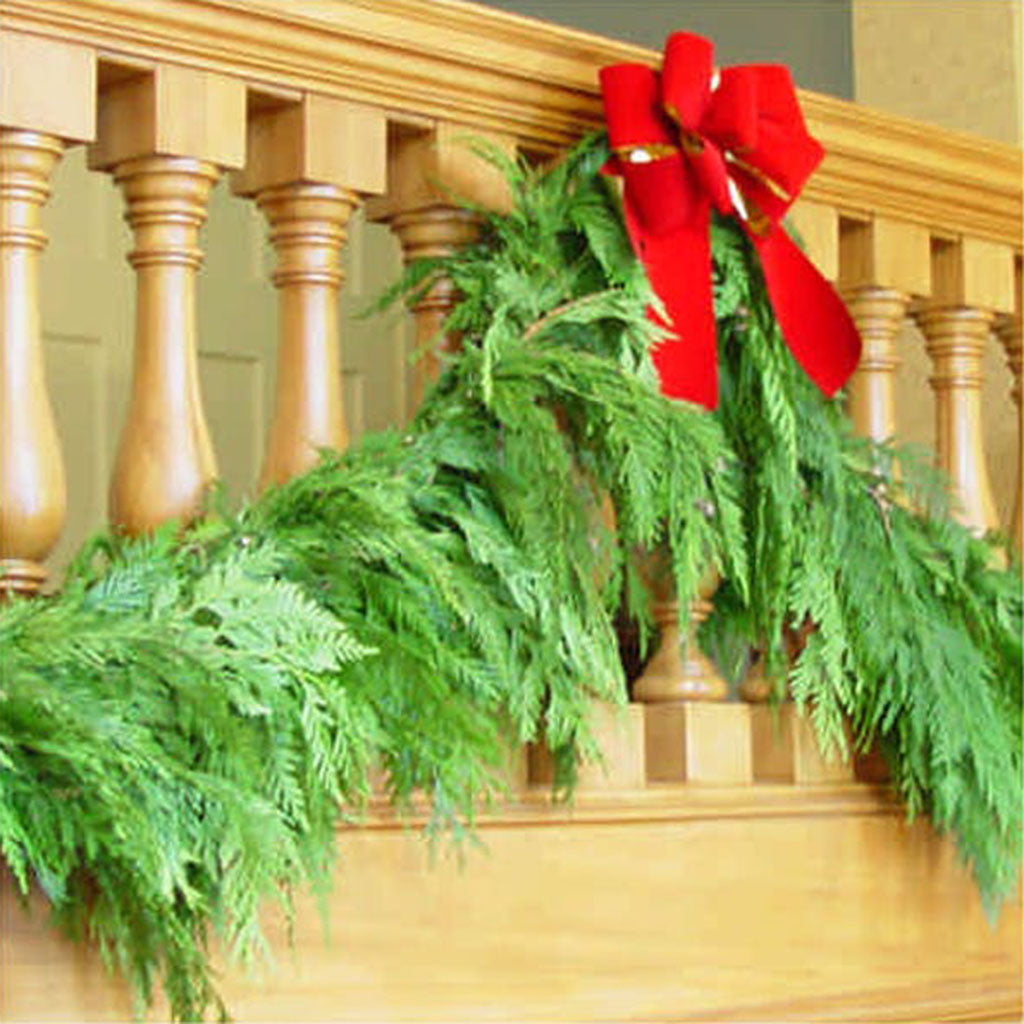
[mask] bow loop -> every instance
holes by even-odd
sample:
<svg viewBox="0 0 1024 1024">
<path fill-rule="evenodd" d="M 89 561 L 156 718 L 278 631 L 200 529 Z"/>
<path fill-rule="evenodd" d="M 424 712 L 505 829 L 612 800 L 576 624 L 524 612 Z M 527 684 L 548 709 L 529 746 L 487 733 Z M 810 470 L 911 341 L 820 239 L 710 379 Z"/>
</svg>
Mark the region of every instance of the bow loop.
<svg viewBox="0 0 1024 1024">
<path fill-rule="evenodd" d="M 668 113 L 686 132 L 698 132 L 711 95 L 711 82 L 713 70 L 713 50 L 710 41 L 699 36 L 686 33 L 674 33 L 667 40 L 662 71 L 662 87 L 661 102 Z"/>
<path fill-rule="evenodd" d="M 669 318 L 670 337 L 651 353 L 665 393 L 713 407 L 717 404 L 717 371 L 709 238 L 710 210 L 736 214 L 760 258 L 768 294 L 784 337 L 799 363 L 823 391 L 830 395 L 842 385 L 860 360 L 860 339 L 846 309 L 832 288 L 779 227 L 779 222 L 823 156 L 821 146 L 808 134 L 787 68 L 761 64 L 714 72 L 711 42 L 698 36 L 677 32 L 668 38 L 661 75 L 645 65 L 628 64 L 602 68 L 600 79 L 613 157 L 608 168 L 624 178 L 624 210 L 631 241 Z"/>
<path fill-rule="evenodd" d="M 758 108 L 757 78 L 746 68 L 726 68 L 719 73 L 718 88 L 713 92 L 702 122 L 702 132 L 714 140 L 724 150 L 742 154 L 754 149 L 758 141 Z"/>
<path fill-rule="evenodd" d="M 807 131 L 788 69 L 774 65 L 761 65 L 748 68 L 756 82 L 758 109 L 758 126 L 756 143 L 749 151 L 736 153 L 742 162 L 736 164 L 738 178 L 742 175 L 742 186 L 758 206 L 775 222 L 782 218 L 824 156 L 823 148 Z"/>
<path fill-rule="evenodd" d="M 617 156 L 628 150 L 658 146 L 674 147 L 677 140 L 661 104 L 661 89 L 658 73 L 645 65 L 621 64 L 602 68 L 599 74 L 605 109 L 605 118 L 612 152 Z"/>
</svg>

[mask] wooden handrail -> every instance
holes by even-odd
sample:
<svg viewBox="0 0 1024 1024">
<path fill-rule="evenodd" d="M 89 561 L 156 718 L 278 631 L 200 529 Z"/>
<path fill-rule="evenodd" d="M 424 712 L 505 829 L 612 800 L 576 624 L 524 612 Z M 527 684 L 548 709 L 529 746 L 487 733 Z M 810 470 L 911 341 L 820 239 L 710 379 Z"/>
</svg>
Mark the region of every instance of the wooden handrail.
<svg viewBox="0 0 1024 1024">
<path fill-rule="evenodd" d="M 656 65 L 661 56 L 653 51 L 457 0 L 193 0 L 4 0 L 4 27 L 96 46 L 101 59 L 180 63 L 242 77 L 255 89 L 309 91 L 383 107 L 391 120 L 426 127 L 434 118 L 514 135 L 523 148 L 550 152 L 602 123 L 595 71 L 604 64 L 627 60 Z M 827 203 L 850 215 L 887 214 L 950 235 L 962 233 L 1019 246 L 1022 220 L 1022 153 L 1015 147 L 943 129 L 804 90 L 799 95 L 811 131 L 824 145 L 829 155 L 804 192 L 806 198 Z"/>
</svg>

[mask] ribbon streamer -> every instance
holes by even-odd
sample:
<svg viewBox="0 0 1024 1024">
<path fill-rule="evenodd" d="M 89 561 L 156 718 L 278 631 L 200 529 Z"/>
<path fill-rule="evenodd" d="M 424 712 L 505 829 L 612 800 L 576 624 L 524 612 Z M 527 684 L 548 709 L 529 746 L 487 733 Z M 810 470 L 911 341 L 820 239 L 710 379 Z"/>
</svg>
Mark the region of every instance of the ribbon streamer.
<svg viewBox="0 0 1024 1024">
<path fill-rule="evenodd" d="M 825 153 L 807 131 L 788 69 L 778 65 L 752 65 L 715 70 L 711 41 L 686 32 L 668 37 L 661 74 L 644 65 L 622 64 L 602 68 L 600 78 L 612 155 L 606 169 L 624 179 L 624 211 L 631 242 L 667 312 L 672 335 L 652 351 L 664 394 L 715 408 L 718 394 L 716 334 L 711 281 L 710 208 L 737 217 L 759 255 L 768 295 L 787 344 L 800 365 L 825 394 L 834 395 L 857 366 L 861 349 L 860 337 L 841 299 L 779 224 Z"/>
</svg>

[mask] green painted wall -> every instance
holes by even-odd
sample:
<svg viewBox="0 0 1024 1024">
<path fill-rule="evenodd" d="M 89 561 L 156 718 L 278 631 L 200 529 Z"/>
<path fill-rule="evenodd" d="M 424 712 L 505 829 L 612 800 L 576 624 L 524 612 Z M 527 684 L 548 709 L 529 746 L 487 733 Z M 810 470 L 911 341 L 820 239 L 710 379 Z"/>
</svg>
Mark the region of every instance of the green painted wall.
<svg viewBox="0 0 1024 1024">
<path fill-rule="evenodd" d="M 686 30 L 705 35 L 715 41 L 717 58 L 722 65 L 756 62 L 776 62 L 788 64 L 798 86 L 848 99 L 853 97 L 852 32 L 851 0 L 644 0 L 634 3 L 623 0 L 484 0 L 488 5 L 658 49 L 671 31 Z"/>
</svg>

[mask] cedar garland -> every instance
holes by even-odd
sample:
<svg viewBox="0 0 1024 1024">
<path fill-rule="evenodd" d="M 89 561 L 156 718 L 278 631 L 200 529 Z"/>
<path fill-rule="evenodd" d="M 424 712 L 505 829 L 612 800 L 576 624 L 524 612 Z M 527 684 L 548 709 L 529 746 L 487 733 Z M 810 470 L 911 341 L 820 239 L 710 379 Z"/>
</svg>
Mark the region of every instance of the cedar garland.
<svg viewBox="0 0 1024 1024">
<path fill-rule="evenodd" d="M 365 804 L 371 764 L 385 768 L 391 800 L 404 809 L 418 792 L 430 799 L 433 828 L 462 834 L 480 804 L 502 796 L 500 768 L 508 744 L 542 739 L 555 752 L 560 789 L 570 788 L 578 760 L 597 755 L 585 724 L 589 698 L 626 699 L 613 622 L 620 608 L 651 629 L 639 560 L 667 546 L 683 610 L 709 562 L 725 579 L 704 635 L 728 667 L 742 664 L 750 647 L 763 650 L 778 682 L 810 713 L 824 748 L 845 746 L 845 717 L 860 747 L 880 739 L 907 807 L 955 833 L 991 909 L 1015 886 L 1020 853 L 1021 586 L 1019 574 L 993 568 L 993 542 L 974 538 L 944 515 L 939 482 L 911 454 L 855 439 L 837 403 L 821 399 L 783 348 L 744 238 L 724 222 L 713 233 L 723 396 L 716 416 L 657 395 L 649 351 L 659 334 L 645 314 L 653 296 L 628 244 L 615 194 L 597 172 L 605 154 L 601 140 L 588 140 L 557 166 L 541 173 L 493 154 L 509 178 L 515 201 L 508 215 L 486 214 L 482 240 L 449 258 L 415 263 L 382 303 L 417 295 L 443 273 L 463 296 L 448 323 L 464 340 L 407 432 L 378 434 L 232 514 L 217 508 L 186 528 L 173 523 L 138 541 L 102 534 L 83 549 L 59 594 L 0 607 L 0 851 L 22 892 L 37 882 L 68 932 L 93 941 L 132 985 L 140 1013 L 161 981 L 176 1018 L 193 1019 L 220 1005 L 207 956 L 210 929 L 243 962 L 262 951 L 258 905 L 269 896 L 289 908 L 296 885 L 327 888 L 338 824 Z M 783 657 L 783 631 L 808 622 L 814 627 L 794 665 Z M 606 494 L 616 509 L 616 530 L 604 528 L 597 509 Z"/>
</svg>

